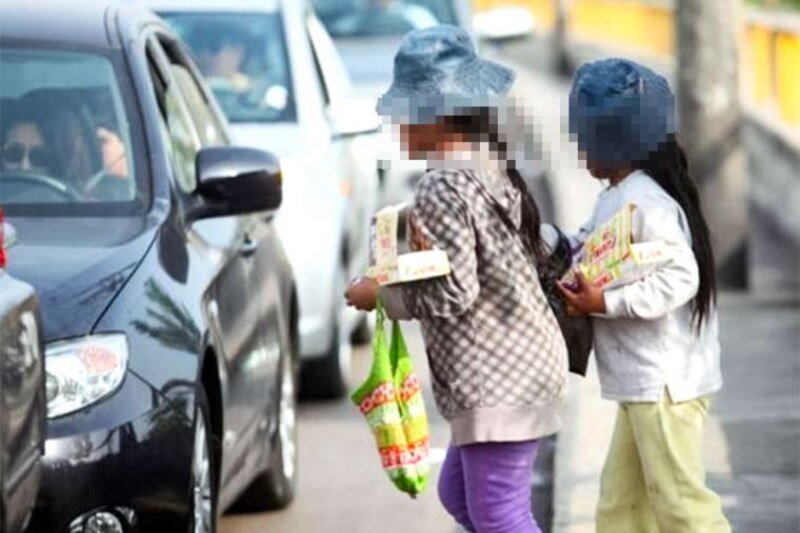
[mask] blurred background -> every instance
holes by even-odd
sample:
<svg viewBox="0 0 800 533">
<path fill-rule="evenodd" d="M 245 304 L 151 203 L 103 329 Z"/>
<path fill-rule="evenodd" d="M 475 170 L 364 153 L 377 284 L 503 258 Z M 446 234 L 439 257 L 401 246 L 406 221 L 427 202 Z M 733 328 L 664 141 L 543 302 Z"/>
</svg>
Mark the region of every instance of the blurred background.
<svg viewBox="0 0 800 533">
<path fill-rule="evenodd" d="M 188 529 L 167 525 L 170 518 L 194 531 L 308 533 L 455 533 L 459 530 L 437 501 L 436 480 L 450 438 L 448 425 L 435 411 L 422 336 L 416 323 L 402 324 L 422 382 L 431 425 L 431 486 L 414 501 L 395 489 L 383 471 L 370 428 L 347 397 L 370 373 L 372 317 L 346 307 L 342 294 L 348 280 L 366 272 L 371 215 L 382 206 L 408 200 L 425 167 L 391 159 L 393 138 L 380 130 L 373 106 L 392 81 L 393 56 L 406 31 L 450 23 L 470 31 L 482 55 L 516 69 L 514 158 L 545 219 L 573 232 L 588 218 L 602 185 L 587 173 L 566 130 L 567 95 L 574 72 L 585 61 L 624 55 L 665 74 L 678 96 L 678 131 L 703 198 L 717 259 L 724 387 L 713 399 L 704 442 L 708 477 L 736 531 L 800 533 L 800 0 L 94 0 L 0 0 L 0 132 L 3 136 L 0 205 L 0 334 L 0 446 L 0 518 L 29 531 L 123 532 Z M 544 532 L 592 533 L 600 471 L 608 448 L 617 405 L 601 399 L 594 367 L 584 379 L 572 376 L 560 434 L 543 440 L 533 476 L 532 510 Z M 7 462 L 21 457 L 21 442 L 30 444 L 27 482 L 12 484 Z M 52 408 L 71 394 L 80 398 L 62 411 Z M 250 185 L 269 190 L 257 206 Z M 28 502 L 9 504 L 9 490 Z M 215 529 L 216 503 L 224 513 Z"/>
</svg>

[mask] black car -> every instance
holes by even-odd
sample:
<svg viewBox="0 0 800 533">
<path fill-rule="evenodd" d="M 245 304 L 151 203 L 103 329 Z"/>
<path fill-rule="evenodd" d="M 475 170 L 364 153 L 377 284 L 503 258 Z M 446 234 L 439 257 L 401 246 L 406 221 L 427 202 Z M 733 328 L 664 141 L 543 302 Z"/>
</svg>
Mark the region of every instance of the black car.
<svg viewBox="0 0 800 533">
<path fill-rule="evenodd" d="M 273 216 L 281 201 L 281 174 L 277 159 L 263 151 L 231 147 L 225 120 L 184 46 L 160 19 L 135 3 L 73 2 L 6 0 L 0 7 L 0 67 L 1 205 L 17 233 L 17 244 L 9 253 L 10 272 L 38 290 L 45 338 L 48 427 L 42 467 L 42 486 L 29 530 L 36 532 L 159 532 L 214 531 L 217 514 L 237 501 L 245 508 L 276 508 L 290 503 L 296 484 L 295 382 L 297 345 L 297 299 L 291 271 L 273 227 Z"/>
<path fill-rule="evenodd" d="M 7 533 L 20 533 L 24 531 L 32 513 L 40 481 L 40 459 L 43 449 L 46 415 L 45 409 L 42 342 L 37 298 L 31 286 L 13 278 L 4 271 L 2 225 L 0 219 L 0 406 L 0 501 L 0 531 Z"/>
</svg>

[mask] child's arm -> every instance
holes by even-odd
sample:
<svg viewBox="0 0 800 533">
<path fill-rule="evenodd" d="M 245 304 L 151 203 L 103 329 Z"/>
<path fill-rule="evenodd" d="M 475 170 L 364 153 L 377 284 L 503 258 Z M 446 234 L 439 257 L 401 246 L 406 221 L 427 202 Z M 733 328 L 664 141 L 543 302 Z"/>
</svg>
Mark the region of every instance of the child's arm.
<svg viewBox="0 0 800 533">
<path fill-rule="evenodd" d="M 636 282 L 604 291 L 605 313 L 600 316 L 646 319 L 657 319 L 679 308 L 689 302 L 696 295 L 699 284 L 699 269 L 686 235 L 683 229 L 686 225 L 685 219 L 678 207 L 661 203 L 655 204 L 640 203 L 633 217 L 633 234 L 634 242 L 645 242 L 659 240 L 666 242 L 670 249 L 670 261 L 653 273 Z"/>
<path fill-rule="evenodd" d="M 480 289 L 477 274 L 476 239 L 466 203 L 447 180 L 446 174 L 442 171 L 442 176 L 429 176 L 420 184 L 415 197 L 413 213 L 417 227 L 425 241 L 434 247 L 446 251 L 451 267 L 451 273 L 447 276 L 384 287 L 381 290 L 387 314 L 394 319 L 419 319 L 461 315 L 469 309 L 477 297 Z"/>
<path fill-rule="evenodd" d="M 573 254 L 577 254 L 581 249 L 586 239 L 595 229 L 595 212 L 593 212 L 590 218 L 580 227 L 576 233 L 569 233 L 558 227 L 554 224 L 546 223 L 542 223 L 540 227 L 540 234 L 548 252 L 551 254 L 558 242 L 559 230 L 568 240 Z"/>
</svg>

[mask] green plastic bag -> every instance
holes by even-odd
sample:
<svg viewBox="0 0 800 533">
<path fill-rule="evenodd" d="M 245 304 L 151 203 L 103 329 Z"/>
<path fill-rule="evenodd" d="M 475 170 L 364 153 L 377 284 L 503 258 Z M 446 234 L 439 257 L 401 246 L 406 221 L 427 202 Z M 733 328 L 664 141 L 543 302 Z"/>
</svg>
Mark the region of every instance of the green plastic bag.
<svg viewBox="0 0 800 533">
<path fill-rule="evenodd" d="M 369 377 L 350 397 L 365 417 L 374 435 L 384 469 L 394 484 L 402 491 L 414 497 L 427 487 L 429 475 L 429 432 L 427 416 L 421 391 L 421 384 L 414 370 L 400 326 L 395 320 L 392 324 L 391 341 L 387 347 L 385 328 L 385 315 L 381 302 L 377 307 L 377 325 L 373 340 L 373 364 Z"/>
</svg>

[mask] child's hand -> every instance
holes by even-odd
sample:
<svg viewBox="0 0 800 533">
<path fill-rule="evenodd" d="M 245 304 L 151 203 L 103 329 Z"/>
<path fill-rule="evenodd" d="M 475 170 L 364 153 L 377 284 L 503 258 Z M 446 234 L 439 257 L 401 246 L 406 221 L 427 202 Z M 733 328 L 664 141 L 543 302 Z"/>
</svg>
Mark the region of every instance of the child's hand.
<svg viewBox="0 0 800 533">
<path fill-rule="evenodd" d="M 591 284 L 581 273 L 577 271 L 576 276 L 578 284 L 577 289 L 573 290 L 559 281 L 557 285 L 567 304 L 566 309 L 567 313 L 571 316 L 577 316 L 593 314 L 604 314 L 606 311 L 603 293 L 603 289 Z"/>
<path fill-rule="evenodd" d="M 378 283 L 372 278 L 367 277 L 364 277 L 353 280 L 348 286 L 344 295 L 348 305 L 352 306 L 359 310 L 366 311 L 371 311 L 375 309 L 377 302 L 379 287 Z"/>
</svg>

